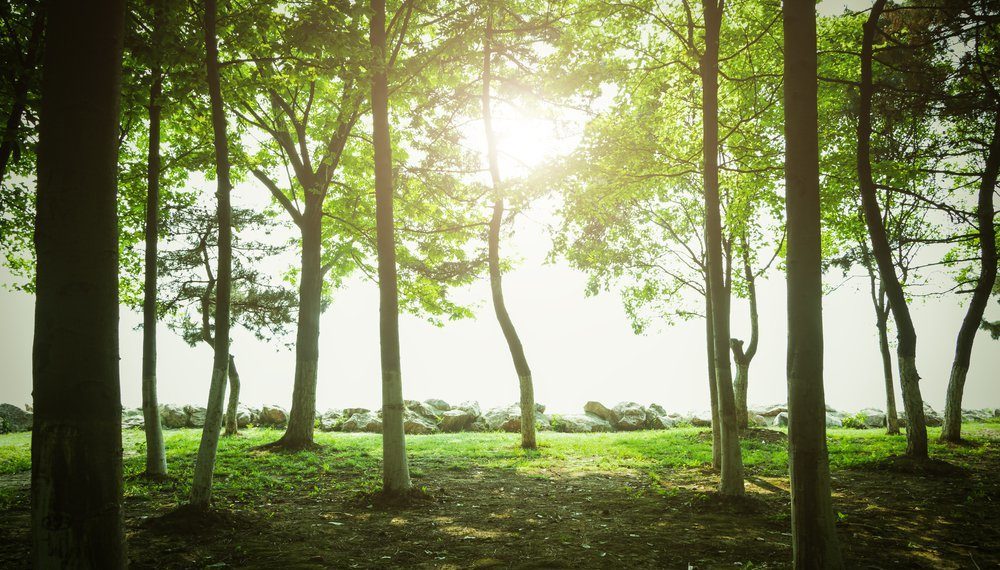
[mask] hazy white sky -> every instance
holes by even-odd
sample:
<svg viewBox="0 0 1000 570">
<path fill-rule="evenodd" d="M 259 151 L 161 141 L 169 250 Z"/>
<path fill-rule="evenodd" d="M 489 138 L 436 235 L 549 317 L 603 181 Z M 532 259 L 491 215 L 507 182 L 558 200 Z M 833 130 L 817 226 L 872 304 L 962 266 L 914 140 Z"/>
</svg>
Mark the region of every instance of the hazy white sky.
<svg viewBox="0 0 1000 570">
<path fill-rule="evenodd" d="M 615 294 L 584 298 L 586 276 L 560 263 L 544 265 L 549 245 L 548 231 L 540 221 L 548 216 L 541 210 L 519 220 L 514 241 L 504 244 L 504 252 L 522 260 L 505 278 L 505 296 L 534 374 L 536 400 L 559 412 L 579 411 L 586 400 L 656 402 L 673 411 L 700 410 L 708 407 L 703 321 L 695 320 L 635 337 Z M 460 293 L 462 298 L 478 304 L 477 319 L 448 323 L 441 329 L 406 315 L 400 319 L 404 396 L 411 399 L 442 398 L 452 403 L 472 398 L 488 406 L 514 402 L 518 396 L 517 378 L 491 306 L 485 280 Z M 377 286 L 359 277 L 336 293 L 334 302 L 321 318 L 318 407 L 380 406 Z M 865 279 L 858 278 L 828 295 L 824 302 L 826 349 L 825 383 L 828 403 L 843 410 L 885 405 L 874 320 Z M 957 331 L 964 313 L 964 297 L 951 296 L 915 302 L 913 309 L 918 335 L 918 362 L 924 399 L 937 409 L 942 408 Z M 760 287 L 760 347 L 751 369 L 749 396 L 752 403 L 785 402 L 785 304 L 783 275 L 774 271 Z M 0 402 L 28 403 L 31 395 L 32 298 L 26 294 L 0 291 Z M 233 350 L 243 380 L 242 399 L 250 404 L 290 404 L 294 356 L 282 343 L 263 344 L 244 331 L 235 332 Z M 159 392 L 161 402 L 203 404 L 207 397 L 212 355 L 208 346 L 190 347 L 163 325 L 159 331 Z M 966 407 L 1000 407 L 1000 343 L 979 332 L 965 394 Z M 121 309 L 121 375 L 123 404 L 129 408 L 140 405 L 141 315 Z M 747 338 L 747 305 L 737 300 L 733 306 L 733 335 Z M 234 198 L 238 203 L 257 203 L 266 198 L 263 188 L 240 185 Z M 520 143 L 529 160 L 541 148 L 535 138 Z M 1000 318 L 997 302 L 991 301 L 988 316 Z M 826 13 L 841 11 L 827 1 L 820 9 Z M 830 276 L 831 283 L 842 281 L 840 274 Z"/>
</svg>

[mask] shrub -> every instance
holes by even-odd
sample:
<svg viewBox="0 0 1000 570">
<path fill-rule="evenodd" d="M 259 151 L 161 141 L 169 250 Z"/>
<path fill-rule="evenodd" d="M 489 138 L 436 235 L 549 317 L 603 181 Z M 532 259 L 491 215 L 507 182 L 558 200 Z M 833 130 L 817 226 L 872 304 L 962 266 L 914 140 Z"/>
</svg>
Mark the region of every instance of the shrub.
<svg viewBox="0 0 1000 570">
<path fill-rule="evenodd" d="M 867 429 L 867 425 L 865 423 L 865 415 L 859 411 L 858 413 L 852 416 L 847 416 L 842 419 L 843 428 L 860 429 Z"/>
</svg>

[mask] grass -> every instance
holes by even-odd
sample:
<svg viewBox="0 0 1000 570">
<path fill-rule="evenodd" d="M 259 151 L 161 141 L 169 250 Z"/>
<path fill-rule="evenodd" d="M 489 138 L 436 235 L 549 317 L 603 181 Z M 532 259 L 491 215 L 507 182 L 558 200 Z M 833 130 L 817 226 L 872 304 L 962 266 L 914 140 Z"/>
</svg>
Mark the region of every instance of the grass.
<svg viewBox="0 0 1000 570">
<path fill-rule="evenodd" d="M 468 433 L 407 436 L 408 454 L 413 464 L 412 475 L 417 484 L 432 484 L 423 480 L 425 471 L 440 468 L 458 472 L 474 468 L 512 469 L 524 474 L 544 474 L 546 469 L 571 464 L 578 471 L 608 472 L 639 471 L 654 475 L 665 470 L 707 466 L 711 460 L 711 443 L 704 428 L 687 427 L 668 430 L 587 434 L 541 433 L 539 450 L 527 451 L 518 447 L 519 434 L 493 433 Z M 254 428 L 221 441 L 215 474 L 217 496 L 235 505 L 261 495 L 293 491 L 322 495 L 334 490 L 368 493 L 378 489 L 382 439 L 378 434 L 316 433 L 320 449 L 293 454 L 256 452 L 252 448 L 279 438 L 280 431 Z M 144 497 L 152 490 L 172 494 L 179 503 L 187 495 L 201 431 L 194 429 L 164 431 L 171 481 L 152 484 L 139 478 L 144 466 L 144 439 L 142 430 L 123 431 L 125 497 Z M 888 436 L 881 430 L 837 429 L 828 429 L 829 457 L 832 471 L 878 463 L 905 451 L 905 436 Z M 743 460 L 748 476 L 780 476 L 787 473 L 787 452 L 784 440 L 749 438 L 742 442 Z M 937 443 L 940 428 L 928 429 L 932 456 L 951 462 L 963 455 L 985 454 L 997 443 L 981 436 L 983 431 L 1000 426 L 1000 422 L 963 425 L 969 445 L 954 446 Z M 30 433 L 0 435 L 0 475 L 16 474 L 30 470 Z M 16 490 L 4 487 L 0 489 L 0 507 L 17 499 Z"/>
<path fill-rule="evenodd" d="M 786 436 L 782 429 L 751 430 L 742 441 L 748 500 L 725 502 L 715 492 L 719 475 L 711 469 L 711 433 L 705 428 L 682 427 L 670 430 L 589 434 L 540 433 L 538 451 L 521 450 L 517 433 L 464 433 L 406 437 L 411 475 L 424 500 L 409 508 L 388 508 L 371 499 L 380 486 L 381 435 L 317 432 L 317 449 L 296 454 L 254 450 L 280 437 L 278 430 L 250 429 L 221 441 L 212 495 L 219 521 L 194 526 L 174 508 L 186 502 L 201 432 L 195 429 L 165 431 L 170 478 L 161 482 L 144 479 L 144 436 L 140 430 L 123 431 L 125 516 L 132 568 L 250 567 L 254 568 L 393 567 L 517 567 L 527 559 L 542 567 L 734 567 L 785 568 L 791 555 Z M 936 470 L 917 470 L 897 457 L 905 451 L 905 436 L 887 436 L 883 430 L 830 429 L 828 443 L 841 546 L 851 566 L 954 568 L 970 566 L 1000 567 L 1000 551 L 993 547 L 1000 518 L 990 506 L 1000 501 L 1000 421 L 963 425 L 966 445 L 938 444 L 939 428 L 929 429 L 929 439 Z M 0 434 L 0 567 L 21 568 L 28 551 L 30 434 Z"/>
</svg>

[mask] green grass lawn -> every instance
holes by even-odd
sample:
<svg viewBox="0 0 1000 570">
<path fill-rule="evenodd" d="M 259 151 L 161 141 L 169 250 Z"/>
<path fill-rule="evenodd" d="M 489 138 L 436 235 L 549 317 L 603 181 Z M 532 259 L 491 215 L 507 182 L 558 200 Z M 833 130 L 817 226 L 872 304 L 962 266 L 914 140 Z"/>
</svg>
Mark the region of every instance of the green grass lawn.
<svg viewBox="0 0 1000 570">
<path fill-rule="evenodd" d="M 571 465 L 578 471 L 638 471 L 654 474 L 666 469 L 705 466 L 711 461 L 711 444 L 707 429 L 689 427 L 668 430 L 587 434 L 540 433 L 538 451 L 525 451 L 518 447 L 519 434 L 493 433 L 466 433 L 407 436 L 407 446 L 415 482 L 421 485 L 424 471 L 434 467 L 458 471 L 474 467 L 512 469 L 525 474 L 540 473 L 548 468 Z M 276 440 L 282 432 L 251 427 L 234 438 L 222 438 L 216 469 L 218 495 L 237 502 L 251 494 L 297 490 L 308 493 L 324 493 L 346 484 L 351 492 L 366 493 L 378 489 L 382 438 L 377 434 L 315 433 L 321 449 L 293 454 L 251 452 L 251 448 Z M 905 452 L 905 436 L 886 436 L 883 430 L 829 429 L 828 434 L 831 471 L 874 463 Z M 161 492 L 170 489 L 180 502 L 186 496 L 201 433 L 199 429 L 164 430 L 168 463 L 173 481 L 165 484 Z M 776 477 L 787 473 L 787 454 L 785 442 L 780 437 L 747 437 L 742 444 L 744 465 L 749 475 Z M 963 462 L 961 457 L 995 452 L 1000 422 L 963 425 L 963 433 L 973 445 L 953 446 L 936 443 L 940 428 L 929 428 L 932 456 L 943 460 Z M 141 430 L 123 431 L 125 496 L 141 496 L 150 492 L 151 484 L 138 478 L 144 467 L 144 436 Z M 14 474 L 30 470 L 30 433 L 0 435 L 0 475 Z M 2 487 L 0 508 L 18 499 L 17 488 Z M 754 431 L 783 434 L 784 429 Z M 338 477 L 320 477 L 335 472 Z"/>
<path fill-rule="evenodd" d="M 206 524 L 172 518 L 188 496 L 200 429 L 165 431 L 170 479 L 155 483 L 139 476 L 144 466 L 144 434 L 139 430 L 124 431 L 125 518 L 132 568 L 350 568 L 588 568 L 592 567 L 671 568 L 693 564 L 700 568 L 786 568 L 791 557 L 786 434 L 778 429 L 751 430 L 742 441 L 748 499 L 734 503 L 721 500 L 714 491 L 719 475 L 711 469 L 711 430 L 687 427 L 668 430 L 595 434 L 540 433 L 538 451 L 520 450 L 518 433 L 463 433 L 406 437 L 412 478 L 425 492 L 419 504 L 396 508 L 371 500 L 380 485 L 381 438 L 378 434 L 317 433 L 317 450 L 291 454 L 253 450 L 280 437 L 280 430 L 249 429 L 220 443 L 213 496 L 219 517 Z M 965 446 L 937 444 L 939 429 L 930 429 L 931 452 L 939 471 L 912 470 L 908 463 L 890 460 L 905 451 L 905 436 L 886 436 L 882 430 L 833 429 L 828 432 L 833 491 L 841 547 L 850 566 L 951 568 L 1000 566 L 1000 513 L 993 507 L 1000 499 L 1000 422 L 964 425 Z M 0 567 L 23 568 L 29 548 L 30 433 L 0 435 Z"/>
</svg>

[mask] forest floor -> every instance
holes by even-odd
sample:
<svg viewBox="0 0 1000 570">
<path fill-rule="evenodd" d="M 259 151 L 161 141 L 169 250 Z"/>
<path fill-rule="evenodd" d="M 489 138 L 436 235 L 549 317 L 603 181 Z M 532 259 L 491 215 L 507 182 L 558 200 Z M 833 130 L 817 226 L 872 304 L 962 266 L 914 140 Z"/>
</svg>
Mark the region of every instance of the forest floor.
<svg viewBox="0 0 1000 570">
<path fill-rule="evenodd" d="M 714 490 L 718 476 L 710 467 L 710 434 L 705 429 L 683 428 L 663 431 L 599 434 L 539 434 L 539 451 L 521 451 L 516 434 L 466 433 L 407 437 L 412 478 L 426 496 L 405 507 L 381 505 L 371 499 L 380 482 L 381 437 L 367 434 L 317 433 L 318 450 L 292 454 L 257 451 L 251 448 L 278 438 L 279 432 L 251 428 L 221 443 L 214 495 L 217 511 L 202 521 L 174 513 L 188 492 L 200 430 L 166 431 L 171 480 L 156 483 L 142 479 L 144 444 L 141 430 L 125 431 L 125 521 L 131 568 L 599 568 L 785 568 L 791 557 L 786 435 L 780 430 L 752 430 L 742 442 L 749 498 L 735 502 L 721 500 Z M 838 534 L 848 568 L 997 568 L 1000 560 L 1000 423 L 964 425 L 969 442 L 959 447 L 932 443 L 933 468 L 916 468 L 897 457 L 905 448 L 904 436 L 886 436 L 881 430 L 831 429 L 829 443 Z M 0 435 L 0 568 L 28 567 L 30 434 Z M 930 429 L 934 443 L 939 430 Z"/>
</svg>

